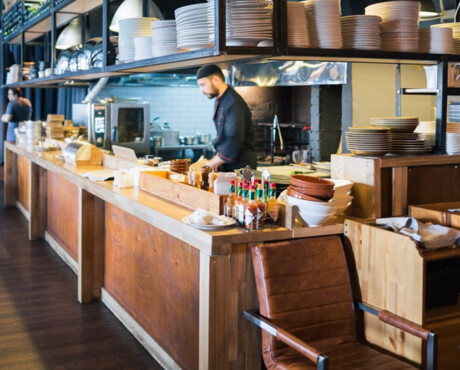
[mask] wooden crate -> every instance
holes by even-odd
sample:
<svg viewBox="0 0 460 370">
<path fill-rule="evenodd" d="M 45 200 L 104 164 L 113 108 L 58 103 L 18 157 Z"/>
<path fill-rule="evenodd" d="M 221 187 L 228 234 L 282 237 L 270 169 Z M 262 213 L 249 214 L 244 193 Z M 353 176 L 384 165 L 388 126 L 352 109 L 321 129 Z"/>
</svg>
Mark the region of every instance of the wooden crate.
<svg viewBox="0 0 460 370">
<path fill-rule="evenodd" d="M 460 202 L 448 202 L 446 203 L 440 203 L 419 205 L 415 205 L 409 206 L 409 215 L 423 222 L 431 222 L 435 224 L 438 224 L 455 228 L 460 229 L 460 212 L 448 212 L 448 209 L 460 209 Z"/>
<path fill-rule="evenodd" d="M 146 171 L 140 173 L 139 182 L 139 188 L 150 193 L 161 197 L 172 202 L 192 210 L 199 208 L 222 215 L 224 212 L 224 205 L 227 197 L 193 187 L 187 184 L 175 182 L 169 179 L 170 171 Z"/>
</svg>

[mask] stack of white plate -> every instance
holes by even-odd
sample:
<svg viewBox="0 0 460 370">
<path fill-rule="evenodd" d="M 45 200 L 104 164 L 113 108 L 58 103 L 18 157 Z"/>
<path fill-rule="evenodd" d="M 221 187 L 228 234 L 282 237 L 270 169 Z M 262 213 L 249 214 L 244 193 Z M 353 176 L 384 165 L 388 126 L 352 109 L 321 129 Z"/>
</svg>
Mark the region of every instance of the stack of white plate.
<svg viewBox="0 0 460 370">
<path fill-rule="evenodd" d="M 188 50 L 210 47 L 213 45 L 209 40 L 209 32 L 207 12 L 208 4 L 206 3 L 200 3 L 181 7 L 175 10 L 177 37 L 177 47 Z"/>
<path fill-rule="evenodd" d="M 307 18 L 307 24 L 309 33 L 310 43 L 311 46 L 317 48 L 323 48 L 342 49 L 342 39 L 341 16 L 340 0 L 307 0 L 305 3 L 305 7 Z"/>
<path fill-rule="evenodd" d="M 273 39 L 273 25 L 272 21 L 273 5 L 273 0 L 226 0 L 226 44 L 229 46 L 255 46 L 261 41 Z M 214 0 L 208 0 L 207 8 L 209 33 L 209 42 L 214 42 Z"/>
<path fill-rule="evenodd" d="M 381 49 L 382 45 L 380 26 L 381 18 L 377 16 L 365 15 L 356 15 L 343 17 L 341 20 L 342 30 L 343 48 L 348 49 L 356 49 L 377 50 Z"/>
<path fill-rule="evenodd" d="M 446 135 L 446 150 L 447 154 L 460 154 L 460 133 L 447 132 Z"/>
<path fill-rule="evenodd" d="M 460 154 L 460 122 L 449 122 L 447 123 L 446 138 L 446 152 L 449 154 Z"/>
<path fill-rule="evenodd" d="M 390 132 L 391 149 L 390 153 L 395 154 L 420 154 L 429 152 L 432 150 L 432 146 L 428 144 L 425 140 L 421 139 L 418 133 L 408 133 L 392 132 L 391 134 Z"/>
<path fill-rule="evenodd" d="M 176 20 L 162 20 L 164 21 L 151 22 L 152 36 L 152 57 L 158 57 L 177 53 L 183 51 L 177 47 L 177 41 Z"/>
<path fill-rule="evenodd" d="M 134 37 L 134 43 L 135 51 L 134 60 L 140 60 L 150 58 L 152 57 L 152 37 L 150 36 L 144 36 L 140 37 Z"/>
<path fill-rule="evenodd" d="M 307 19 L 305 9 L 305 5 L 300 2 L 287 2 L 288 10 L 288 46 L 292 47 L 296 47 L 305 48 L 310 46 L 309 33 L 308 35 Z"/>
<path fill-rule="evenodd" d="M 120 20 L 119 43 L 119 60 L 123 62 L 129 62 L 135 60 L 135 51 L 134 38 L 139 37 L 151 37 L 151 21 L 158 21 L 158 18 L 146 17 L 138 17 L 136 18 L 128 18 Z"/>
<path fill-rule="evenodd" d="M 449 102 L 447 108 L 447 117 L 449 122 L 460 122 L 460 102 Z"/>
<path fill-rule="evenodd" d="M 436 130 L 436 122 L 434 121 L 421 121 L 417 127 L 416 128 L 414 132 L 419 134 L 419 136 L 421 139 L 426 141 L 430 146 L 434 146 L 435 144 Z"/>
<path fill-rule="evenodd" d="M 419 51 L 424 53 L 447 54 L 452 53 L 453 49 L 453 34 L 451 28 L 423 28 L 419 30 Z"/>
<path fill-rule="evenodd" d="M 419 124 L 419 117 L 379 117 L 377 118 L 371 118 L 370 120 L 371 126 L 389 129 L 390 131 L 395 132 L 412 133 Z"/>
<path fill-rule="evenodd" d="M 454 22 L 450 23 L 443 23 L 430 26 L 433 28 L 448 28 L 452 29 L 453 33 L 453 53 L 456 54 L 460 54 L 460 22 Z"/>
<path fill-rule="evenodd" d="M 346 148 L 356 155 L 375 156 L 382 156 L 388 153 L 391 149 L 389 130 L 387 129 L 371 127 L 350 127 L 350 131 L 346 132 Z"/>
<path fill-rule="evenodd" d="M 382 50 L 391 51 L 417 52 L 419 46 L 418 43 L 419 39 L 418 28 L 420 5 L 420 1 L 401 0 L 403 1 L 390 1 L 375 4 L 365 7 L 365 15 L 375 15 L 382 18 Z"/>
</svg>

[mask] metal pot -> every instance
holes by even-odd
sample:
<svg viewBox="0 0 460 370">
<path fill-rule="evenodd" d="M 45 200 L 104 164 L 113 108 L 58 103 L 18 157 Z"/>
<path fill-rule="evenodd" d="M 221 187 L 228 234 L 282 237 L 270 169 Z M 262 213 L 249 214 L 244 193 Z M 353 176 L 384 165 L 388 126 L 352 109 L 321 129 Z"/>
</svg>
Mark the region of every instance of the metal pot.
<svg viewBox="0 0 460 370">
<path fill-rule="evenodd" d="M 152 138 L 151 136 L 152 147 L 156 148 L 164 146 L 163 145 L 163 138 L 159 136 L 153 136 Z"/>
<path fill-rule="evenodd" d="M 189 135 L 191 136 L 185 136 L 185 144 L 188 145 L 193 145 L 197 144 L 197 136 L 193 136 Z"/>
<path fill-rule="evenodd" d="M 211 142 L 211 134 L 200 134 L 199 137 L 199 143 L 202 144 L 207 144 Z"/>
</svg>

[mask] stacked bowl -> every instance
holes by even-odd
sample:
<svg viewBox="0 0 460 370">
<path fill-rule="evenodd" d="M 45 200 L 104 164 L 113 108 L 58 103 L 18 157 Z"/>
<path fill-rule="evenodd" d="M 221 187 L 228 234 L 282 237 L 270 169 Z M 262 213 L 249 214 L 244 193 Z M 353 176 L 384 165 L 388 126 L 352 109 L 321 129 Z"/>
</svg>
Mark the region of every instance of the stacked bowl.
<svg viewBox="0 0 460 370">
<path fill-rule="evenodd" d="M 351 194 L 351 189 L 354 183 L 348 180 L 336 179 L 330 179 L 334 184 L 334 188 L 335 192 L 334 193 L 333 200 L 337 209 L 336 214 L 339 215 L 343 213 L 351 204 L 353 197 Z"/>
<path fill-rule="evenodd" d="M 337 213 L 335 203 L 330 201 L 334 195 L 334 182 L 320 178 L 306 175 L 292 175 L 290 179 L 290 185 L 287 189 L 286 196 L 287 203 L 298 207 L 299 211 L 298 215 L 302 221 L 310 226 L 319 226 Z"/>
</svg>

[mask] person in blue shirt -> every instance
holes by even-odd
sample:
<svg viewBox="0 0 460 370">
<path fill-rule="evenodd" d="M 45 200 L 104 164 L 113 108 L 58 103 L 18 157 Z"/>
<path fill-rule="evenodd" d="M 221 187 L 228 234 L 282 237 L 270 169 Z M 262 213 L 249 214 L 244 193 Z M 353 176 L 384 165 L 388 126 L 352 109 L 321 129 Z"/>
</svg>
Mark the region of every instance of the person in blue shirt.
<svg viewBox="0 0 460 370">
<path fill-rule="evenodd" d="M 28 120 L 31 118 L 32 108 L 30 101 L 27 99 L 22 97 L 22 93 L 21 89 L 17 88 L 8 88 L 8 96 L 9 102 L 7 106 L 5 114 L 3 114 L 1 119 L 4 123 L 8 123 L 6 139 L 8 141 L 16 141 L 14 130 L 18 126 L 19 122 Z"/>
<path fill-rule="evenodd" d="M 200 68 L 197 73 L 197 81 L 201 92 L 210 99 L 216 98 L 215 114 L 213 118 L 216 130 L 216 137 L 212 142 L 217 154 L 206 163 L 215 171 L 229 172 L 236 169 L 243 168 L 247 165 L 256 170 L 257 165 L 257 158 L 254 146 L 254 134 L 251 115 L 249 108 L 244 100 L 235 90 L 225 83 L 225 78 L 220 68 L 215 65 L 207 65 Z"/>
</svg>

